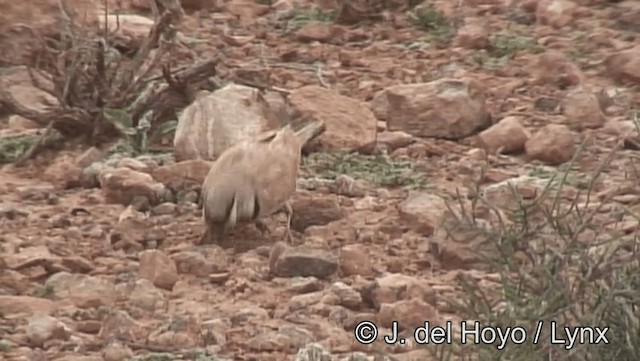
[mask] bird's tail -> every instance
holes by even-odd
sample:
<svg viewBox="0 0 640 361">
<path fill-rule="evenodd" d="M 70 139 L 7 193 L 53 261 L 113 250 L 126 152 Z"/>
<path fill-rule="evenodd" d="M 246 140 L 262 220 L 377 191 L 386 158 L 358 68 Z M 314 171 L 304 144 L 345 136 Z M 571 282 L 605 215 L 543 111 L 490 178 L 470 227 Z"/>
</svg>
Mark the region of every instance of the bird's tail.
<svg viewBox="0 0 640 361">
<path fill-rule="evenodd" d="M 296 137 L 300 140 L 300 144 L 303 146 L 308 142 L 322 134 L 326 129 L 324 122 L 320 120 L 315 120 L 309 122 L 299 129 L 295 131 Z"/>
</svg>

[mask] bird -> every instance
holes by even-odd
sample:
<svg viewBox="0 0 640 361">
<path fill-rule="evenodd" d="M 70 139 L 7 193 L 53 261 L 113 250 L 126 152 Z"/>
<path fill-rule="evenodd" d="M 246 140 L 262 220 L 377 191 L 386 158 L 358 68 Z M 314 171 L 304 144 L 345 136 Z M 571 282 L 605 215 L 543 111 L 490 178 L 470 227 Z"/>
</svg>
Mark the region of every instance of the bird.
<svg viewBox="0 0 640 361">
<path fill-rule="evenodd" d="M 293 211 L 290 200 L 295 192 L 302 150 L 304 144 L 326 131 L 323 120 L 310 121 L 296 132 L 290 123 L 277 130 L 266 131 L 249 140 L 241 141 L 228 148 L 215 160 L 203 182 L 201 194 L 202 208 L 202 219 L 204 230 L 199 244 L 210 244 L 214 242 L 221 245 L 228 243 L 228 239 L 225 235 L 226 231 L 241 223 L 253 223 L 260 232 L 264 235 L 270 232 L 263 219 L 282 211 L 287 215 L 286 236 L 288 243 L 292 243 L 291 222 Z"/>
</svg>

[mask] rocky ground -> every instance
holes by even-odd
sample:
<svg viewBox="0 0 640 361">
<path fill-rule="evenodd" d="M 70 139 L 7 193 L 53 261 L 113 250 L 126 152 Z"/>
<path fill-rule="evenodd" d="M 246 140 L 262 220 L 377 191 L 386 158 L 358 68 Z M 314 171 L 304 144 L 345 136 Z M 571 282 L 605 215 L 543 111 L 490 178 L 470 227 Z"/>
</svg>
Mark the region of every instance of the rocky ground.
<svg viewBox="0 0 640 361">
<path fill-rule="evenodd" d="M 223 80 L 242 79 L 270 86 L 265 100 L 277 114 L 300 113 L 325 121 L 327 130 L 306 152 L 293 204 L 295 245 L 281 244 L 285 221 L 283 214 L 268 219 L 273 232 L 263 237 L 252 225 L 232 230 L 233 249 L 196 244 L 202 231 L 198 189 L 211 163 L 193 158 L 213 151 L 200 143 L 176 142 L 175 150 L 139 155 L 82 145 L 44 153 L 20 167 L 10 163 L 19 147 L 3 145 L 0 195 L 0 355 L 7 360 L 435 360 L 433 347 L 375 342 L 366 346 L 355 341 L 354 328 L 361 320 L 375 321 L 384 335 L 397 320 L 404 337 L 426 320 L 438 324 L 472 318 L 448 302 L 476 297 L 462 287 L 461 279 L 475 280 L 482 289 L 499 289 L 500 274 L 482 258 L 487 239 L 469 230 L 483 227 L 505 235 L 497 215 L 514 225 L 515 203 L 574 205 L 573 214 L 588 214 L 571 237 L 594 253 L 601 242 L 633 237 L 638 227 L 637 129 L 640 113 L 640 3 L 633 1 L 543 0 L 513 1 L 491 0 L 431 1 L 412 9 L 405 1 L 347 3 L 317 0 L 316 4 L 279 1 L 270 7 L 257 1 L 183 1 L 185 13 L 179 28 L 187 54 L 203 59 L 225 52 L 218 76 Z M 13 84 L 6 88 L 35 108 L 45 103 L 20 71 L 3 73 Z M 13 115 L 0 122 L 3 135 L 38 132 L 30 120 Z M 241 107 L 232 98 L 247 88 L 230 88 L 219 103 L 252 119 L 253 107 Z M 526 252 L 516 247 L 511 256 L 523 268 L 530 264 Z M 147 2 L 134 1 L 124 7 L 149 15 Z M 540 234 L 521 232 L 536 240 L 558 227 L 540 226 Z M 186 126 L 188 139 L 196 139 L 201 122 Z M 131 27 L 131 37 L 149 30 L 142 21 Z M 200 118 L 206 118 L 206 103 L 198 103 Z M 558 176 L 551 197 L 548 192 L 552 176 Z"/>
</svg>

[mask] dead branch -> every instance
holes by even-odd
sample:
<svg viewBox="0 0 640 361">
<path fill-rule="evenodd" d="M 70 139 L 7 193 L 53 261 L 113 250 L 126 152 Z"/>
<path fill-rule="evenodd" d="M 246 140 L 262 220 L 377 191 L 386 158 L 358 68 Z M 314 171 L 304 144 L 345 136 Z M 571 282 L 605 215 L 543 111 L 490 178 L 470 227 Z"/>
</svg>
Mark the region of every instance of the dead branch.
<svg viewBox="0 0 640 361">
<path fill-rule="evenodd" d="M 146 89 L 130 108 L 130 113 L 133 120 L 136 125 L 139 120 L 149 109 L 153 109 L 153 115 L 150 119 L 150 123 L 153 125 L 162 123 L 175 115 L 176 110 L 181 109 L 193 101 L 197 90 L 201 88 L 208 78 L 216 75 L 216 67 L 222 57 L 218 57 L 200 64 L 196 64 L 188 68 L 172 73 L 167 68 L 163 68 L 163 76 L 167 82 L 159 84 L 159 80 L 153 80 L 147 83 Z"/>
</svg>

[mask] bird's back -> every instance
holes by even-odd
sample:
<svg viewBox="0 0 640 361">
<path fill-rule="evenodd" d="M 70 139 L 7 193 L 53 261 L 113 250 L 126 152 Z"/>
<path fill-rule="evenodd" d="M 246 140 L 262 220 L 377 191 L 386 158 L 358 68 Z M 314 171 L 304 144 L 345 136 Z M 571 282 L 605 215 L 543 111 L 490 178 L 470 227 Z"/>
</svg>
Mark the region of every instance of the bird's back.
<svg viewBox="0 0 640 361">
<path fill-rule="evenodd" d="M 216 160 L 204 181 L 202 193 L 205 218 L 219 222 L 226 221 L 235 199 L 237 221 L 248 221 L 257 217 L 266 216 L 278 211 L 293 194 L 296 188 L 296 181 L 300 159 L 301 145 L 294 132 L 287 128 L 277 131 L 273 131 L 262 134 L 254 140 L 241 142 L 231 147 Z"/>
</svg>

